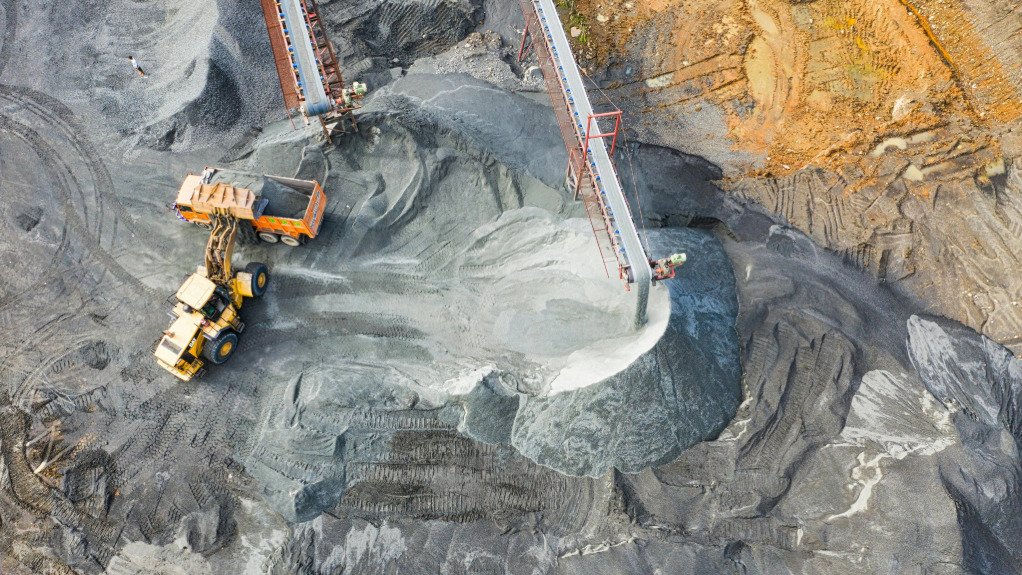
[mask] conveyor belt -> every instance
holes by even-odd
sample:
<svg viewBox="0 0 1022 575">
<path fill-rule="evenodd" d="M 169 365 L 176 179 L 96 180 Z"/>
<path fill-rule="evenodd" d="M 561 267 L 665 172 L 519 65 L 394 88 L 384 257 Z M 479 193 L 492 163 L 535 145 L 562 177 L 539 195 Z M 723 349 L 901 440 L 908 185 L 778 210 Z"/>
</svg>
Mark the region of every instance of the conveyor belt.
<svg viewBox="0 0 1022 575">
<path fill-rule="evenodd" d="M 636 310 L 636 324 L 641 325 L 646 322 L 648 295 L 652 280 L 652 273 L 645 250 L 642 245 L 617 174 L 603 139 L 589 140 L 587 159 L 597 193 L 604 204 L 610 220 L 612 234 L 620 252 L 619 255 L 629 268 L 638 296 L 638 306 Z M 557 13 L 554 0 L 530 0 L 538 17 L 543 40 L 547 43 L 562 85 L 565 91 L 563 95 L 572 115 L 579 141 L 584 144 L 588 120 L 594 113 L 579 70 L 572 53 L 569 42 Z M 593 119 L 588 128 L 595 134 L 602 133 L 597 120 Z"/>
<path fill-rule="evenodd" d="M 316 116 L 330 111 L 333 105 L 326 92 L 316 49 L 309 31 L 305 5 L 301 0 L 279 0 L 280 15 L 283 26 L 283 31 L 289 42 L 288 49 L 291 54 L 291 60 L 298 78 L 300 93 L 305 109 L 306 116 Z"/>
</svg>

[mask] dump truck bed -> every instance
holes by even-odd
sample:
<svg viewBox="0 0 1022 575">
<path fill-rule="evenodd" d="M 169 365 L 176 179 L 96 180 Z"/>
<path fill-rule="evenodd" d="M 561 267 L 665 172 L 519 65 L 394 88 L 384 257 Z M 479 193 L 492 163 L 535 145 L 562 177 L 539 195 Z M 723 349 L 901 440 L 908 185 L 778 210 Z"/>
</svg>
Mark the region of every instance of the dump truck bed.
<svg viewBox="0 0 1022 575">
<path fill-rule="evenodd" d="M 210 180 L 211 184 L 222 182 L 240 188 L 251 190 L 255 197 L 267 200 L 267 204 L 262 211 L 262 215 L 284 218 L 302 219 L 308 207 L 315 188 L 315 182 L 285 178 L 273 176 L 251 174 L 229 170 L 218 170 Z"/>
<path fill-rule="evenodd" d="M 207 215 L 215 209 L 225 210 L 240 219 L 249 220 L 257 231 L 289 236 L 297 239 L 304 236 L 311 238 L 317 236 L 326 205 L 326 198 L 319 184 L 315 181 L 253 174 L 231 170 L 213 169 L 207 171 L 203 184 L 203 176 L 191 175 L 186 178 L 178 194 L 177 209 L 184 219 L 198 223 L 208 223 Z"/>
</svg>

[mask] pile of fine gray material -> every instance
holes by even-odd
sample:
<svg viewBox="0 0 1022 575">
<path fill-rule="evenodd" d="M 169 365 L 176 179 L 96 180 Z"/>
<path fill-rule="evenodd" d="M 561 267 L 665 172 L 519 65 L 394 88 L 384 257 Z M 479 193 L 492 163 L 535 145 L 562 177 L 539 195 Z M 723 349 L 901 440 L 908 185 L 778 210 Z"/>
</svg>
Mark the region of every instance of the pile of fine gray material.
<svg viewBox="0 0 1022 575">
<path fill-rule="evenodd" d="M 671 284 L 656 289 L 676 309 L 698 307 L 701 312 L 670 318 L 662 341 L 618 375 L 576 387 L 559 388 L 559 376 L 577 355 L 604 338 L 628 347 L 628 312 L 631 300 L 617 280 L 603 276 L 588 221 L 576 217 L 562 222 L 557 214 L 578 215 L 578 207 L 564 202 L 561 194 L 521 169 L 558 181 L 549 159 L 561 146 L 548 124 L 530 120 L 548 112 L 541 106 L 464 76 L 409 75 L 367 103 L 359 134 L 351 134 L 315 161 L 302 140 L 269 134 L 257 141 L 248 168 L 270 161 L 301 161 L 310 174 L 316 161 L 335 168 L 326 175 L 330 204 L 319 250 L 290 254 L 274 263 L 276 283 L 287 296 L 265 320 L 250 315 L 272 333 L 273 347 L 257 348 L 257 353 L 308 354 L 325 358 L 300 370 L 260 360 L 258 367 L 270 373 L 279 368 L 278 387 L 267 393 L 254 443 L 243 464 L 260 482 L 276 509 L 291 520 L 308 520 L 337 505 L 347 491 L 366 491 L 349 465 L 372 474 L 389 455 L 386 440 L 359 447 L 361 434 L 384 436 L 435 429 L 448 435 L 458 432 L 566 473 L 599 476 L 612 466 L 633 470 L 671 458 L 687 445 L 718 433 L 737 407 L 740 371 L 733 325 L 737 308 L 723 253 L 710 236 L 694 234 L 663 242 L 656 255 L 687 248 L 705 254 L 691 271 L 698 296 Z M 453 82 L 461 87 L 458 99 L 433 100 L 440 106 L 462 106 L 460 117 L 419 102 L 446 91 Z M 521 154 L 522 141 L 506 131 L 536 125 L 532 148 L 547 147 L 549 154 Z M 308 316 L 307 308 L 319 312 L 296 325 L 292 318 Z M 485 505 L 469 497 L 461 506 Z"/>
<path fill-rule="evenodd" d="M 452 452 L 442 475 L 420 477 L 427 487 L 415 497 L 400 500 L 396 508 L 428 515 L 427 506 L 451 507 L 443 516 L 486 517 L 498 512 L 486 491 L 499 488 L 501 481 L 526 488 L 528 479 L 513 479 L 518 464 L 534 469 L 532 461 L 572 475 L 600 476 L 613 467 L 634 472 L 656 462 L 669 461 L 687 446 L 718 433 L 739 404 L 738 350 L 733 325 L 736 309 L 731 277 L 719 274 L 712 262 L 722 263 L 724 255 L 715 239 L 704 231 L 676 230 L 653 236 L 654 245 L 698 249 L 705 257 L 688 272 L 688 291 L 676 285 L 670 289 L 673 307 L 691 311 L 673 316 L 662 341 L 621 374 L 580 389 L 552 394 L 544 393 L 541 380 L 505 364 L 483 364 L 467 376 L 471 386 L 440 393 L 424 388 L 428 381 L 408 381 L 422 370 L 400 364 L 396 355 L 385 365 L 372 365 L 362 358 L 342 370 L 306 369 L 268 394 L 256 440 L 244 464 L 260 482 L 275 508 L 291 520 L 308 520 L 336 507 L 347 509 L 356 504 L 374 512 L 389 508 L 382 496 L 391 489 L 406 490 L 399 478 L 385 479 L 398 450 L 409 449 L 436 434 L 454 441 L 459 431 L 468 438 L 456 441 L 480 449 L 502 454 L 497 460 L 476 462 Z M 479 477 L 478 495 L 443 484 L 458 474 L 458 469 Z M 528 508 L 545 506 L 541 492 L 535 492 Z M 495 483 L 482 479 L 491 473 L 512 475 Z M 507 456 L 518 462 L 513 466 L 501 460 Z M 382 481 L 388 484 L 381 494 L 376 486 Z M 629 408 L 637 404 L 646 406 L 642 411 Z"/>
<path fill-rule="evenodd" d="M 236 0 L 217 0 L 196 3 L 184 0 L 146 4 L 119 0 L 99 3 L 78 2 L 25 6 L 17 20 L 17 41 L 11 46 L 10 59 L 17 62 L 60 62 L 59 66 L 38 66 L 32 75 L 15 82 L 69 101 L 86 114 L 102 119 L 103 138 L 124 139 L 133 146 L 183 152 L 210 147 L 227 149 L 239 135 L 263 123 L 269 112 L 279 114 L 281 98 L 275 68 L 264 64 L 273 60 L 261 11 Z M 54 46 L 41 32 L 42 21 L 60 27 L 61 42 Z M 135 76 L 126 57 L 134 55 L 148 77 Z"/>
<path fill-rule="evenodd" d="M 460 424 L 456 410 L 413 410 L 413 419 L 396 413 L 368 420 L 345 415 L 334 429 L 348 431 L 329 457 L 345 462 L 328 481 L 348 487 L 329 513 L 295 526 L 271 572 L 286 573 L 289 565 L 311 565 L 320 570 L 442 572 L 446 570 L 593 574 L 676 572 L 821 573 L 931 572 L 946 573 L 1012 573 L 1019 560 L 1012 544 L 1016 536 L 1018 458 L 1017 407 L 1007 398 L 1018 394 L 1022 370 L 1007 350 L 954 323 L 912 313 L 915 305 L 832 255 L 820 252 L 803 235 L 775 224 L 756 209 L 729 204 L 717 215 L 726 215 L 735 239 L 725 236 L 724 247 L 741 273 L 735 278 L 742 307 L 737 326 L 742 343 L 747 402 L 717 440 L 700 443 L 670 461 L 632 474 L 611 470 L 593 478 L 571 477 L 533 466 L 505 447 L 472 442 L 456 434 L 476 410 L 485 422 L 498 419 L 516 404 L 494 381 L 473 396 Z M 686 237 L 694 248 L 706 232 L 673 230 L 666 233 L 671 245 Z M 298 420 L 284 411 L 274 429 Z M 503 429 L 493 429 L 488 441 L 499 441 Z M 300 398 L 289 413 L 303 411 Z M 695 292 L 706 285 L 693 278 Z"/>
<path fill-rule="evenodd" d="M 487 29 L 482 32 L 474 32 L 448 50 L 433 57 L 420 58 L 408 70 L 408 74 L 441 74 L 464 73 L 509 91 L 540 91 L 546 89 L 539 67 L 531 66 L 522 77 L 517 74 L 513 63 L 517 57 L 518 46 L 506 43 L 498 32 Z"/>
<path fill-rule="evenodd" d="M 372 90 L 389 81 L 392 68 L 411 66 L 419 57 L 440 54 L 473 31 L 483 18 L 482 0 L 371 0 L 360 2 L 326 0 L 318 3 L 328 22 L 328 31 L 348 78 L 357 78 L 367 82 Z"/>
<path fill-rule="evenodd" d="M 268 177 L 262 177 L 258 190 L 254 190 L 259 197 L 269 200 L 265 213 L 268 215 L 299 219 L 303 218 L 310 202 L 310 194 L 294 188 Z"/>
</svg>

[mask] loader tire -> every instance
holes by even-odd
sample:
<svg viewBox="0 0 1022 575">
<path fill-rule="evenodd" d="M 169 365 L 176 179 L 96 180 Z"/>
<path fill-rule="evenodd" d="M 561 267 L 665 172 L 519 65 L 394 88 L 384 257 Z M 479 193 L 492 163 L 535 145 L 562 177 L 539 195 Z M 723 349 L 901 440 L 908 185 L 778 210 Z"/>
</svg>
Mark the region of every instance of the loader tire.
<svg viewBox="0 0 1022 575">
<path fill-rule="evenodd" d="M 239 339 L 237 334 L 233 331 L 225 330 L 215 338 L 207 341 L 204 345 L 202 351 L 203 357 L 211 363 L 215 365 L 219 365 L 225 363 L 233 354 L 237 347 Z"/>
<path fill-rule="evenodd" d="M 252 262 L 247 264 L 244 270 L 247 273 L 251 274 L 251 292 L 255 298 L 263 295 L 267 289 L 269 276 L 268 268 L 265 264 L 257 262 Z"/>
</svg>

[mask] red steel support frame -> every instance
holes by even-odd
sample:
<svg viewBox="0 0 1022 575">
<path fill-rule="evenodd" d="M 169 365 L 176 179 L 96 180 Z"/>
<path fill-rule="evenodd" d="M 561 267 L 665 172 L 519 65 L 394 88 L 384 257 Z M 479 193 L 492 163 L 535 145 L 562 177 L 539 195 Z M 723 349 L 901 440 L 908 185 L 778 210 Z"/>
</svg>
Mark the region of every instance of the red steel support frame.
<svg viewBox="0 0 1022 575">
<path fill-rule="evenodd" d="M 573 181 L 574 200 L 581 198 L 591 225 L 606 273 L 610 276 L 607 263 L 616 262 L 620 278 L 625 279 L 625 269 L 620 257 L 618 243 L 612 231 L 611 220 L 605 203 L 599 195 L 596 177 L 588 161 L 589 141 L 600 138 L 612 137 L 611 154 L 614 153 L 622 119 L 621 110 L 591 115 L 587 119 L 585 134 L 581 133 L 571 118 L 572 112 L 566 100 L 557 95 L 562 93 L 566 99 L 570 97 L 554 68 L 554 61 L 545 40 L 537 41 L 532 29 L 541 30 L 530 0 L 520 0 L 525 25 L 517 61 L 523 61 L 530 47 L 536 54 L 558 123 L 562 138 L 569 153 L 567 172 L 568 179 Z M 593 119 L 615 116 L 615 126 L 612 132 L 591 134 Z M 608 257 L 605 251 L 610 251 L 612 255 Z"/>
<path fill-rule="evenodd" d="M 320 71 L 325 92 L 333 103 L 333 109 L 328 114 L 328 120 L 336 120 L 341 127 L 341 131 L 345 131 L 344 120 L 350 121 L 353 128 L 357 130 L 357 126 L 353 112 L 357 106 L 344 103 L 344 81 L 333 46 L 319 16 L 318 6 L 314 0 L 301 0 L 311 41 L 315 50 L 317 63 Z M 279 0 L 260 0 L 285 104 L 289 119 L 304 100 L 303 92 L 296 77 L 289 51 L 289 39 L 284 32 L 284 27 L 280 17 Z M 325 134 L 330 138 L 326 122 L 321 118 Z"/>
<path fill-rule="evenodd" d="M 610 149 L 610 154 L 612 157 L 616 149 L 616 142 L 621 123 L 622 115 L 622 110 L 616 110 L 612 112 L 601 113 L 589 115 L 587 119 L 585 135 L 584 141 L 582 145 L 582 165 L 587 165 L 588 155 L 590 150 L 589 143 L 591 140 L 606 137 L 612 137 L 612 141 Z M 602 117 L 615 117 L 615 123 L 614 128 L 611 132 L 592 134 L 592 128 L 593 120 Z M 579 192 L 579 188 L 576 183 L 575 195 L 577 200 Z"/>
<path fill-rule="evenodd" d="M 612 137 L 612 141 L 609 153 L 612 157 L 616 149 L 616 142 L 622 120 L 622 110 L 616 110 L 611 112 L 592 114 L 588 116 L 587 120 L 585 136 L 585 142 L 583 148 L 586 153 L 586 158 L 589 147 L 589 140 L 607 137 Z M 615 122 L 613 131 L 609 132 L 593 134 L 592 129 L 593 120 L 598 119 L 604 117 L 615 117 Z"/>
<path fill-rule="evenodd" d="M 318 7 L 314 0 L 302 0 L 305 10 L 306 19 L 317 54 L 317 59 L 323 79 L 324 87 L 327 93 L 336 104 L 343 106 L 343 93 L 344 85 L 343 76 L 337 62 L 336 55 L 333 47 L 319 17 Z"/>
<path fill-rule="evenodd" d="M 283 96 L 284 104 L 289 116 L 300 105 L 300 101 L 291 66 L 291 61 L 287 49 L 287 43 L 280 20 L 277 15 L 277 9 L 275 0 L 261 0 L 261 4 L 277 72 Z"/>
<path fill-rule="evenodd" d="M 527 46 L 527 43 L 531 35 L 529 27 L 529 17 L 525 15 L 525 27 L 522 34 L 522 38 L 520 48 L 517 56 L 517 60 L 520 64 L 523 61 Z M 525 4 L 523 3 L 523 11 L 525 8 Z"/>
</svg>

